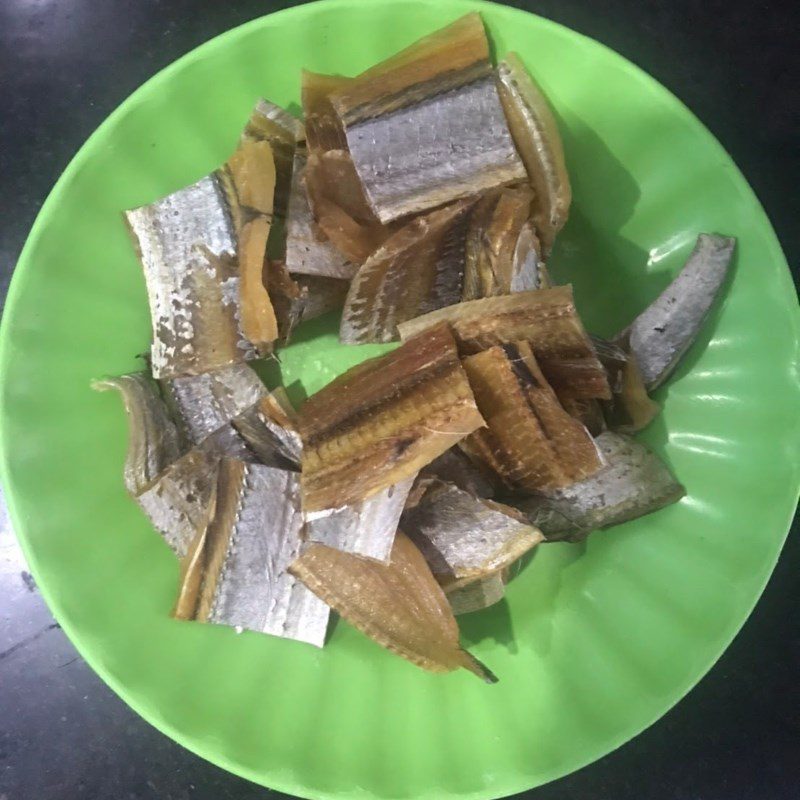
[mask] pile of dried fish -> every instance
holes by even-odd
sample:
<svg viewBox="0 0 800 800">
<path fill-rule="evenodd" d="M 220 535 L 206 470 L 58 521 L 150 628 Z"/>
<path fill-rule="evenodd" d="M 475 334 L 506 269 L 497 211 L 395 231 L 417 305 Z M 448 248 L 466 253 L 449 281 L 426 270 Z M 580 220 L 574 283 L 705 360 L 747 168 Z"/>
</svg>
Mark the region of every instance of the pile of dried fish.
<svg viewBox="0 0 800 800">
<path fill-rule="evenodd" d="M 492 683 L 497 678 L 461 646 L 455 617 L 502 601 L 506 583 L 523 557 L 543 541 L 572 541 L 678 501 L 685 491 L 659 457 L 629 435 L 645 427 L 661 410 L 648 393 L 664 381 L 695 338 L 725 280 L 736 241 L 703 233 L 683 271 L 652 305 L 610 341 L 586 333 L 568 285 L 554 286 L 545 264 L 568 216 L 571 192 L 558 128 L 545 96 L 513 53 L 493 67 L 481 18 L 471 13 L 353 78 L 303 73 L 303 123 L 268 101 L 259 100 L 228 162 L 190 186 L 125 214 L 147 284 L 154 336 L 147 370 L 96 382 L 95 388 L 119 390 L 128 416 L 130 434 L 124 485 L 175 554 L 181 567 L 173 616 L 323 645 L 331 609 L 378 643 L 425 669 L 443 673 L 462 667 Z M 281 386 L 269 391 L 248 362 L 274 356 L 301 322 L 340 307 L 342 344 L 402 341 L 393 351 L 352 368 L 294 409 Z"/>
</svg>

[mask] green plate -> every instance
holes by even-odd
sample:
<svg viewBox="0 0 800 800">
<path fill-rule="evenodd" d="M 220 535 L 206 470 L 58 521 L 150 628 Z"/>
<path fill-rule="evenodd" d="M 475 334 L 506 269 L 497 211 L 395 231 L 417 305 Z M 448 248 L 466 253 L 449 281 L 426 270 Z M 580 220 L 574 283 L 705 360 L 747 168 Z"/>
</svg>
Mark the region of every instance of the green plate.
<svg viewBox="0 0 800 800">
<path fill-rule="evenodd" d="M 596 42 L 528 13 L 479 2 L 331 0 L 265 17 L 218 37 L 159 73 L 112 114 L 73 159 L 40 213 L 15 273 L 2 326 L 2 467 L 14 525 L 34 574 L 53 612 L 90 665 L 139 713 L 178 742 L 233 772 L 269 786 L 306 797 L 483 798 L 506 795 L 564 775 L 612 750 L 660 717 L 710 668 L 750 613 L 775 563 L 796 503 L 799 473 L 798 306 L 784 258 L 764 212 L 728 155 L 691 113 L 652 78 Z M 91 378 L 134 370 L 150 338 L 144 282 L 118 213 L 196 180 L 226 158 L 257 96 L 297 107 L 300 68 L 353 74 L 470 9 L 480 9 L 499 53 L 516 49 L 549 94 L 560 118 L 576 200 L 552 262 L 558 278 L 574 280 L 580 309 L 591 329 L 603 335 L 629 321 L 671 278 L 701 230 L 740 237 L 733 281 L 698 342 L 659 397 L 665 411 L 643 438 L 668 460 L 689 493 L 678 506 L 592 537 L 587 546 L 546 545 L 509 588 L 507 603 L 463 620 L 464 639 L 501 679 L 488 687 L 467 673 L 433 677 L 390 655 L 345 624 L 338 624 L 325 650 L 219 627 L 177 623 L 168 618 L 177 580 L 177 563 L 122 489 L 126 426 L 118 397 L 89 391 Z M 285 377 L 312 391 L 377 349 L 337 345 L 335 319 L 308 327 L 284 356 Z"/>
</svg>

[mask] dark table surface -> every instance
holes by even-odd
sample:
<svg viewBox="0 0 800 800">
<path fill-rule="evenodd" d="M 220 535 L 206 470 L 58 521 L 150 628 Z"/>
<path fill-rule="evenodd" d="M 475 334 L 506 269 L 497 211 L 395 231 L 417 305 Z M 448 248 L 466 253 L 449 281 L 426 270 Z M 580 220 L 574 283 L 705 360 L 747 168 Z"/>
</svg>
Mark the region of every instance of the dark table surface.
<svg viewBox="0 0 800 800">
<path fill-rule="evenodd" d="M 175 58 L 226 29 L 292 3 L 237 0 L 0 0 L 0 298 L 4 293 L 27 232 L 50 187 L 86 137 L 136 87 Z M 284 797 L 221 771 L 171 742 L 128 709 L 89 669 L 55 623 L 37 591 L 0 506 L 0 800 L 216 800 Z M 800 63 L 797 44 L 800 16 L 796 4 L 749 0 L 543 0 L 509 4 L 532 10 L 600 40 L 644 68 L 687 103 L 730 152 L 761 199 L 775 227 L 795 275 L 800 251 L 800 149 L 798 142 Z M 800 797 L 800 601 L 796 568 L 800 552 L 796 523 L 762 600 L 732 646 L 687 698 L 641 736 L 587 768 L 529 794 L 539 800 L 718 800 L 788 800 Z"/>
</svg>

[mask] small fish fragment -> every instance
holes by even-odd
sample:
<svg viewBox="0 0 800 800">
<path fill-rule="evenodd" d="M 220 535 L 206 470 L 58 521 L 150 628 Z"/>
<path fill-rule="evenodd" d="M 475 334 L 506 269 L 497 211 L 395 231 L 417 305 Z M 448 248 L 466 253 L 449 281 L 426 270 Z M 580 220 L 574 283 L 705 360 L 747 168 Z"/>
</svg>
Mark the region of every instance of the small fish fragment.
<svg viewBox="0 0 800 800">
<path fill-rule="evenodd" d="M 236 364 L 196 376 L 179 377 L 160 381 L 162 390 L 170 403 L 176 418 L 181 420 L 191 443 L 199 444 L 224 425 L 256 403 L 268 390 L 253 369 L 248 364 Z"/>
<path fill-rule="evenodd" d="M 633 353 L 628 353 L 625 366 L 622 372 L 619 391 L 615 392 L 612 400 L 604 402 L 605 410 L 605 416 L 609 426 L 613 430 L 624 433 L 633 433 L 643 429 L 660 413 L 660 406 L 648 395 L 640 369 Z"/>
<path fill-rule="evenodd" d="M 264 267 L 265 282 L 268 287 L 269 297 L 275 313 L 280 344 L 286 345 L 290 341 L 292 333 L 302 318 L 305 305 L 305 293 L 302 287 L 289 273 L 283 261 L 279 259 L 267 258 Z"/>
<path fill-rule="evenodd" d="M 699 234 L 693 251 L 679 274 L 654 302 L 643 311 L 633 322 L 616 337 L 618 341 L 625 342 L 636 358 L 647 390 L 654 390 L 666 379 L 696 338 L 727 276 L 737 239 L 713 234 Z"/>
<path fill-rule="evenodd" d="M 470 224 L 467 242 L 463 300 L 469 300 L 493 296 L 510 294 L 515 291 L 539 288 L 539 260 L 535 251 L 535 236 L 530 227 L 528 220 L 533 193 L 528 186 L 514 186 L 488 195 L 480 200 Z M 517 253 L 523 230 L 528 231 L 525 237 Z"/>
<path fill-rule="evenodd" d="M 388 561 L 403 508 L 416 476 L 412 476 L 381 491 L 369 498 L 333 511 L 313 512 L 306 515 L 306 538 L 312 542 L 317 542 L 342 551 L 383 562 Z"/>
<path fill-rule="evenodd" d="M 231 421 L 231 426 L 260 463 L 289 470 L 298 471 L 302 456 L 302 443 L 298 432 L 295 414 L 282 390 L 276 389 Z"/>
<path fill-rule="evenodd" d="M 515 145 L 522 158 L 534 191 L 533 220 L 536 231 L 541 238 L 545 255 L 549 254 L 556 236 L 567 220 L 571 199 L 571 191 L 560 134 L 552 111 L 541 89 L 527 72 L 520 58 L 515 53 L 509 53 L 497 66 L 497 76 L 500 98 Z"/>
<path fill-rule="evenodd" d="M 94 381 L 91 387 L 98 391 L 117 390 L 122 397 L 129 427 L 129 440 L 124 469 L 124 480 L 126 489 L 130 495 L 135 496 L 141 492 L 171 464 L 175 462 L 189 447 L 180 428 L 176 424 L 160 392 L 158 385 L 147 372 L 136 373 Z"/>
<path fill-rule="evenodd" d="M 349 344 L 393 341 L 398 339 L 397 324 L 428 312 L 457 302 L 461 299 L 465 262 L 465 239 L 471 201 L 463 200 L 413 219 L 388 238 L 363 264 L 352 280 L 344 307 L 340 329 L 340 341 Z"/>
<path fill-rule="evenodd" d="M 509 293 L 539 289 L 549 288 L 553 285 L 543 259 L 542 248 L 531 221 L 527 220 L 523 225 L 519 233 L 512 258 L 510 285 Z"/>
<path fill-rule="evenodd" d="M 584 427 L 564 410 L 540 369 L 530 346 L 525 342 L 497 346 L 465 359 L 463 363 L 479 409 L 487 423 L 487 427 L 476 431 L 460 445 L 470 456 L 483 461 L 512 487 L 534 492 L 548 492 L 568 486 L 598 472 L 603 463 L 594 442 Z"/>
<path fill-rule="evenodd" d="M 126 218 L 145 274 L 153 327 L 152 364 L 154 378 L 164 378 L 199 374 L 268 353 L 277 334 L 277 325 L 261 273 L 270 229 L 276 176 L 274 159 L 268 142 L 245 139 L 224 167 L 192 185 L 151 204 L 126 212 Z"/>
<path fill-rule="evenodd" d="M 474 462 L 459 447 L 455 446 L 446 451 L 423 468 L 419 474 L 423 477 L 434 477 L 444 482 L 452 484 L 476 497 L 485 498 L 492 498 L 502 485 L 502 481 L 482 464 Z"/>
<path fill-rule="evenodd" d="M 293 171 L 293 161 L 297 144 L 305 138 L 304 124 L 281 107 L 264 99 L 259 99 L 242 134 L 242 141 L 267 142 L 271 149 L 275 165 L 274 216 L 281 218 L 286 217 Z"/>
<path fill-rule="evenodd" d="M 452 336 L 446 324 L 428 330 L 386 355 L 368 360 L 351 369 L 308 399 L 299 412 L 299 429 L 303 442 L 302 479 L 304 507 L 309 512 L 352 505 L 414 475 L 424 466 L 484 423 L 477 409 Z"/>
<path fill-rule="evenodd" d="M 334 245 L 320 228 L 312 213 L 305 185 L 305 175 L 307 156 L 304 150 L 298 148 L 295 157 L 286 229 L 286 250 L 285 261 L 287 270 L 294 274 L 318 275 L 331 278 L 350 279 L 355 273 L 358 267 L 347 259 Z"/>
<path fill-rule="evenodd" d="M 423 496 L 403 513 L 401 527 L 423 554 L 435 578 L 448 591 L 500 572 L 540 542 L 543 537 L 516 509 L 496 502 L 475 497 L 453 485 L 433 479 L 428 484 Z"/>
<path fill-rule="evenodd" d="M 179 558 L 184 558 L 188 552 L 194 539 L 204 530 L 214 512 L 215 498 L 219 460 L 218 456 L 201 448 L 195 448 L 170 465 L 134 497 L 155 528 Z"/>
<path fill-rule="evenodd" d="M 348 149 L 373 212 L 384 223 L 528 177 L 515 148 L 504 115 L 489 60 L 488 44 L 480 17 L 475 12 L 426 37 L 330 93 L 329 100 L 344 127 Z"/>
<path fill-rule="evenodd" d="M 444 592 L 433 577 L 421 553 L 402 532 L 397 532 L 388 565 L 358 557 L 317 543 L 309 545 L 303 554 L 290 566 L 290 572 L 352 625 L 382 646 L 422 668 L 434 672 L 448 672 L 463 667 L 489 683 L 497 682 L 495 676 L 459 645 L 459 630 Z"/>
<path fill-rule="evenodd" d="M 501 601 L 505 595 L 505 584 L 502 577 L 502 572 L 496 572 L 488 576 L 457 587 L 451 591 L 446 591 L 446 595 L 454 615 L 457 616 L 485 609 Z"/>
<path fill-rule="evenodd" d="M 261 465 L 247 464 L 233 460 L 224 460 L 220 467 L 215 514 L 184 560 L 181 586 L 174 613 L 176 617 L 239 627 L 323 646 L 329 614 L 329 607 L 286 570 L 299 554 L 303 545 L 301 535 L 303 525 L 299 494 L 299 479 L 296 473 Z"/>
<path fill-rule="evenodd" d="M 403 341 L 432 325 L 445 322 L 450 324 L 462 355 L 471 355 L 496 345 L 524 341 L 530 344 L 541 369 L 557 393 L 567 389 L 575 399 L 611 398 L 606 372 L 576 311 L 571 285 L 555 287 L 465 302 L 437 310 L 397 326 Z"/>
<path fill-rule="evenodd" d="M 541 529 L 548 540 L 580 541 L 586 538 L 591 531 L 619 524 L 662 508 L 679 500 L 685 493 L 685 489 L 677 482 L 664 462 L 642 444 L 628 436 L 606 430 L 595 440 L 607 464 L 602 470 L 590 478 L 563 489 L 549 497 L 531 497 L 514 501 L 514 505 L 526 514 L 531 523 Z"/>
</svg>

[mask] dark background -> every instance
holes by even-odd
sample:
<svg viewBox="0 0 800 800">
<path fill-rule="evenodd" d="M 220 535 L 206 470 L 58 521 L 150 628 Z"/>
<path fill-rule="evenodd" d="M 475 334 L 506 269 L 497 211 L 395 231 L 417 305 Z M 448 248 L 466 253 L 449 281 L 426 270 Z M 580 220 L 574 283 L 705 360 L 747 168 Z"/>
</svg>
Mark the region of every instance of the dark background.
<svg viewBox="0 0 800 800">
<path fill-rule="evenodd" d="M 28 231 L 49 189 L 87 136 L 128 95 L 154 73 L 205 40 L 240 23 L 295 3 L 233 0 L 0 0 L 0 297 L 4 297 L 8 281 Z M 86 666 L 48 613 L 24 564 L 0 507 L 0 800 L 245 800 L 283 797 L 219 770 L 171 742 L 130 711 Z M 797 280 L 800 249 L 800 93 L 799 22 L 798 4 L 732 0 L 544 0 L 507 3 L 544 15 L 603 42 L 648 71 L 686 103 L 730 152 L 768 211 Z M 595 764 L 529 794 L 537 800 L 788 800 L 800 797 L 800 597 L 796 568 L 800 554 L 796 520 L 782 557 L 761 601 L 733 645 L 688 697 L 644 734 Z"/>
</svg>

